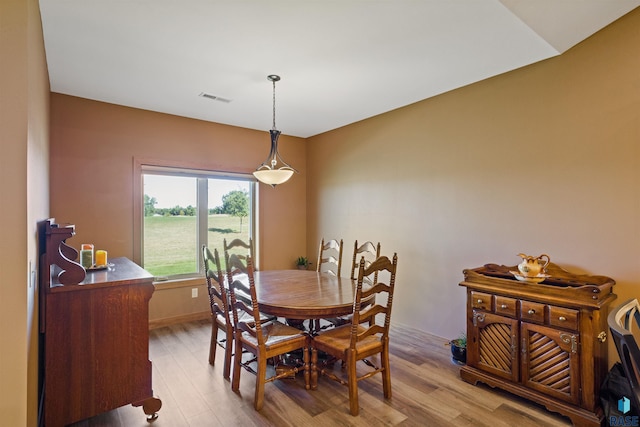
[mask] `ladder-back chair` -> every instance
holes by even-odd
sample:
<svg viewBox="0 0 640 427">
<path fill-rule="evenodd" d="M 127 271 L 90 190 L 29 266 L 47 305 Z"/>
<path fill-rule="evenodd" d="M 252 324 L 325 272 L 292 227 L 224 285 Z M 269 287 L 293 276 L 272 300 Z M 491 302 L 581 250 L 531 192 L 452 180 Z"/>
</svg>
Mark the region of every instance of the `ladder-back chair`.
<svg viewBox="0 0 640 427">
<path fill-rule="evenodd" d="M 316 272 L 325 272 L 341 277 L 342 256 L 343 250 L 343 243 L 342 238 L 339 242 L 334 239 L 325 242 L 324 238 L 322 238 L 319 248 Z"/>
<path fill-rule="evenodd" d="M 312 354 L 311 363 L 312 367 L 311 378 L 312 390 L 317 388 L 318 372 L 349 387 L 350 413 L 355 416 L 359 414 L 358 389 L 358 381 L 368 378 L 378 373 L 382 374 L 383 393 L 385 398 L 391 398 L 391 381 L 389 361 L 389 330 L 398 255 L 394 254 L 393 259 L 389 260 L 386 256 L 379 257 L 366 268 L 364 258 L 360 262 L 351 323 L 322 332 L 311 339 Z M 346 378 L 334 374 L 332 368 L 326 367 L 322 369 L 318 367 L 318 350 L 343 361 L 346 368 Z M 374 366 L 361 376 L 357 376 L 356 363 L 379 354 L 381 367 Z M 384 278 L 388 278 L 387 284 L 380 280 L 373 286 L 363 289 L 364 278 L 377 272 L 381 273 L 387 271 Z M 376 300 L 365 308 L 363 301 L 368 301 L 373 295 Z M 382 324 L 378 323 L 383 315 L 384 319 Z"/>
<path fill-rule="evenodd" d="M 216 350 L 219 345 L 225 350 L 223 376 L 226 380 L 230 378 L 230 372 L 233 342 L 233 329 L 228 310 L 229 301 L 224 282 L 225 277 L 222 273 L 217 248 L 212 254 L 205 244 L 202 248 L 205 275 L 208 291 L 212 320 L 212 327 L 209 357 L 209 364 L 214 365 L 215 361 Z M 219 331 L 224 332 L 224 338 L 218 338 Z"/>
<path fill-rule="evenodd" d="M 342 259 L 343 249 L 343 242 L 342 238 L 339 242 L 335 239 L 332 239 L 326 242 L 323 237 L 319 246 L 316 272 L 325 272 L 333 275 L 339 277 L 341 276 Z M 323 319 L 330 323 L 328 323 L 321 327 L 321 319 L 316 319 L 314 320 L 309 320 L 309 330 L 313 335 L 322 328 L 330 327 L 334 324 L 333 319 Z M 287 323 L 300 328 L 303 321 L 287 319 Z"/>
<path fill-rule="evenodd" d="M 231 310 L 235 327 L 235 348 L 234 365 L 232 383 L 232 390 L 236 392 L 239 390 L 241 368 L 245 368 L 256 375 L 254 406 L 255 410 L 260 410 L 264 402 L 265 383 L 291 376 L 291 371 L 287 370 L 280 372 L 276 369 L 276 374 L 267 379 L 267 360 L 302 348 L 305 385 L 308 390 L 310 386 L 308 345 L 308 336 L 305 332 L 274 320 L 261 323 L 259 308 L 259 304 L 257 300 L 254 279 L 254 273 L 251 257 L 248 257 L 246 265 L 233 253 L 226 260 L 228 281 L 231 300 Z M 251 361 L 243 362 L 241 348 L 255 356 Z M 243 313 L 250 317 L 254 321 L 239 321 Z M 238 294 L 248 295 L 248 302 L 238 298 Z M 294 374 L 299 371 L 299 367 L 292 367 Z M 257 363 L 257 369 L 250 367 L 253 362 Z"/>
<path fill-rule="evenodd" d="M 224 252 L 229 254 L 234 253 L 246 264 L 247 256 L 250 256 L 255 263 L 256 259 L 254 251 L 254 246 L 253 239 L 250 237 L 248 243 L 238 238 L 231 240 L 228 244 L 226 239 L 226 237 L 223 241 L 223 248 Z M 255 265 L 254 266 L 254 271 L 258 271 Z"/>
<path fill-rule="evenodd" d="M 354 250 L 352 258 L 351 274 L 350 277 L 353 281 L 357 279 L 357 271 L 360 259 L 364 256 L 365 262 L 365 269 L 375 260 L 380 257 L 381 250 L 381 246 L 379 242 L 375 245 L 370 241 L 368 241 L 359 246 L 357 239 L 354 244 Z M 378 271 L 373 272 L 373 280 L 369 277 L 364 278 L 365 283 L 373 284 L 377 282 Z"/>
<path fill-rule="evenodd" d="M 380 256 L 381 246 L 379 242 L 375 246 L 370 240 L 359 246 L 357 239 L 354 244 L 354 248 L 352 258 L 352 262 L 350 278 L 353 280 L 357 280 L 357 271 L 360 259 L 364 257 L 366 268 L 375 260 Z M 316 327 L 317 330 L 324 329 L 334 326 L 339 326 L 351 322 L 351 315 L 347 316 L 332 318 L 325 318 L 324 326 L 317 322 Z M 364 277 L 364 283 L 371 285 L 372 284 L 377 282 L 378 271 L 373 271 L 373 278 L 369 277 Z"/>
</svg>

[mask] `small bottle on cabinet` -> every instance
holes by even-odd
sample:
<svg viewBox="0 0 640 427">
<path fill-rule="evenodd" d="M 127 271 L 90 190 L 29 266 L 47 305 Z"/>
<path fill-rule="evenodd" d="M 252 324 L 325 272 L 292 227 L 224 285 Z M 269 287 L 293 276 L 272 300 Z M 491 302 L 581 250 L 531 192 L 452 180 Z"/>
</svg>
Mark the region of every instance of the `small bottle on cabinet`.
<svg viewBox="0 0 640 427">
<path fill-rule="evenodd" d="M 92 268 L 94 264 L 94 244 L 82 244 L 80 252 L 80 263 L 85 269 Z"/>
</svg>

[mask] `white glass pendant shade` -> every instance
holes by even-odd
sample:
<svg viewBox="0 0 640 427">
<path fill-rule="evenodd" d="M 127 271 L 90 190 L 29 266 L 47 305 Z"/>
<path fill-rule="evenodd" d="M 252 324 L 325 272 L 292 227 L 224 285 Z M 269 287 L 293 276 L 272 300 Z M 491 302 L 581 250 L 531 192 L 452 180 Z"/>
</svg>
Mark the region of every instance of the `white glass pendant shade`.
<svg viewBox="0 0 640 427">
<path fill-rule="evenodd" d="M 289 169 L 277 169 L 273 170 L 269 169 L 264 169 L 262 170 L 258 170 L 253 172 L 253 174 L 259 181 L 264 183 L 270 185 L 274 186 L 285 182 L 293 176 L 294 171 Z"/>
</svg>

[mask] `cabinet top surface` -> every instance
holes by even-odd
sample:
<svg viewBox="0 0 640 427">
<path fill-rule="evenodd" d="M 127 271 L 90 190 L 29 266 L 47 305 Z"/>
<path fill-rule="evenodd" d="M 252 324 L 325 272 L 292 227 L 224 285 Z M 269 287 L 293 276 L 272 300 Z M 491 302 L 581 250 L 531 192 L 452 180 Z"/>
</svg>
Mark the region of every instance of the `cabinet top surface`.
<svg viewBox="0 0 640 427">
<path fill-rule="evenodd" d="M 77 285 L 61 285 L 55 274 L 52 276 L 51 281 L 52 290 L 61 290 L 64 288 L 95 287 L 103 285 L 126 285 L 142 283 L 152 283 L 153 277 L 151 274 L 126 257 L 109 259 L 109 267 L 102 270 L 91 270 L 87 271 L 85 279 Z"/>
<path fill-rule="evenodd" d="M 481 267 L 463 270 L 465 280 L 459 285 L 472 288 L 502 292 L 509 295 L 522 296 L 556 297 L 573 300 L 577 303 L 585 303 L 591 305 L 615 298 L 611 291 L 616 282 L 609 277 L 603 276 L 579 275 L 571 273 L 554 264 L 550 263 L 545 272 L 551 276 L 538 284 L 518 281 L 510 271 L 518 271 L 516 266 L 508 266 L 493 264 L 487 264 Z"/>
</svg>

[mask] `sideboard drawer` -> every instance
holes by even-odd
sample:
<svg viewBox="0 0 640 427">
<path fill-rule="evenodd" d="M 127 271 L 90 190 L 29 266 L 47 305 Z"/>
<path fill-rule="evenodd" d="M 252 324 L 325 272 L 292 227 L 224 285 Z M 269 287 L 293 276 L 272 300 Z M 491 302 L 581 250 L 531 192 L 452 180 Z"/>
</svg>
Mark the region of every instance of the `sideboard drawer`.
<svg viewBox="0 0 640 427">
<path fill-rule="evenodd" d="M 495 296 L 495 313 L 512 317 L 516 317 L 517 299 L 501 296 Z"/>
<path fill-rule="evenodd" d="M 549 325 L 567 329 L 576 330 L 578 329 L 578 312 L 577 310 L 549 305 Z"/>
<path fill-rule="evenodd" d="M 490 311 L 492 310 L 492 304 L 493 296 L 490 294 L 475 291 L 471 291 L 470 295 L 472 308 L 476 309 L 480 309 Z"/>
<path fill-rule="evenodd" d="M 520 318 L 524 321 L 535 322 L 540 324 L 544 323 L 544 312 L 545 304 L 537 303 L 529 301 L 522 300 L 520 301 L 521 305 Z"/>
</svg>

